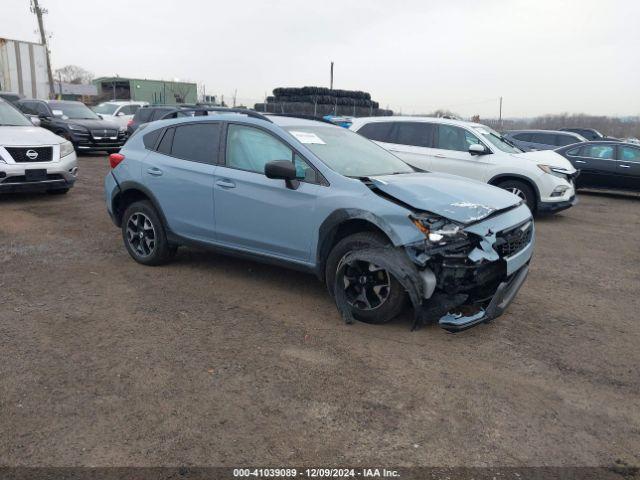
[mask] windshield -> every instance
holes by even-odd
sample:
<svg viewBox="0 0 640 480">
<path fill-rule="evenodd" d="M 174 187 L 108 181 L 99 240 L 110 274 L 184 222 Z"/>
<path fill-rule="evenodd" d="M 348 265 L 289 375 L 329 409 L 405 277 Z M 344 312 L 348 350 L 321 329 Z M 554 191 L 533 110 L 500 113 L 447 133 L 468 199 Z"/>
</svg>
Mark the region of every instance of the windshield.
<svg viewBox="0 0 640 480">
<path fill-rule="evenodd" d="M 117 109 L 119 105 L 111 103 L 102 103 L 92 108 L 94 109 L 92 110 L 98 114 L 102 114 L 113 115 Z"/>
<path fill-rule="evenodd" d="M 30 120 L 15 108 L 6 102 L 0 100 L 0 126 L 33 126 Z"/>
<path fill-rule="evenodd" d="M 500 134 L 494 130 L 485 126 L 480 127 L 475 127 L 474 130 L 481 135 L 484 139 L 488 141 L 494 146 L 500 150 L 507 153 L 523 153 L 523 151 L 518 148 L 510 142 Z"/>
<path fill-rule="evenodd" d="M 81 103 L 64 103 L 50 102 L 50 106 L 53 111 L 59 110 L 63 112 L 63 115 L 70 119 L 99 119 L 96 113 L 91 110 L 85 105 Z"/>
<path fill-rule="evenodd" d="M 316 126 L 310 127 L 292 126 L 285 127 L 288 131 L 322 160 L 328 167 L 342 175 L 350 177 L 365 177 L 401 173 L 413 173 L 413 169 L 401 160 L 374 143 L 356 133 L 345 129 L 328 126 Z"/>
</svg>

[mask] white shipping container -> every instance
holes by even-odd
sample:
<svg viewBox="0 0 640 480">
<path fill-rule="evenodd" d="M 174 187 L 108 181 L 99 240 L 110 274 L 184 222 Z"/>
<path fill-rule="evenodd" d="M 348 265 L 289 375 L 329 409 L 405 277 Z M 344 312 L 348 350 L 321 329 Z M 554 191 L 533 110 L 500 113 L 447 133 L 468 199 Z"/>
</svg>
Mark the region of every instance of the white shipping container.
<svg viewBox="0 0 640 480">
<path fill-rule="evenodd" d="M 29 42 L 0 38 L 0 91 L 19 93 L 28 98 L 45 99 L 49 98 L 49 84 L 48 79 L 45 47 L 40 44 Z"/>
</svg>

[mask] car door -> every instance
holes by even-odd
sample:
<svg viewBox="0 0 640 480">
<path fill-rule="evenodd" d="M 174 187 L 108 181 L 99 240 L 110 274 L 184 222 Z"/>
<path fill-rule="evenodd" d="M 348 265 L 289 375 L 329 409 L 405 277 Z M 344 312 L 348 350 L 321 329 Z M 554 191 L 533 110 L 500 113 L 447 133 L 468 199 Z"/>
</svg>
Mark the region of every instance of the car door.
<svg viewBox="0 0 640 480">
<path fill-rule="evenodd" d="M 577 183 L 579 187 L 607 188 L 617 188 L 618 178 L 617 162 L 615 159 L 615 145 L 593 143 L 572 149 L 567 152 L 567 156 L 576 169 L 580 169 L 580 174 L 577 179 Z"/>
<path fill-rule="evenodd" d="M 326 188 L 317 183 L 317 172 L 289 145 L 269 131 L 245 124 L 231 123 L 227 125 L 224 163 L 217 168 L 214 189 L 214 198 L 217 242 L 224 246 L 253 253 L 271 256 L 308 264 L 314 260 L 310 258 L 312 236 L 317 232 L 314 215 L 319 189 Z M 264 173 L 265 164 L 275 160 L 285 160 L 294 161 L 301 172 L 307 171 L 307 178 L 292 188 L 288 188 L 283 180 L 267 178 Z"/>
<path fill-rule="evenodd" d="M 617 146 L 617 167 L 619 174 L 619 184 L 622 189 L 633 191 L 640 191 L 640 147 L 621 144 Z"/>
<path fill-rule="evenodd" d="M 410 122 L 399 121 L 395 122 L 370 122 L 359 129 L 358 133 L 368 138 L 414 167 L 424 170 L 430 170 L 432 154 L 431 150 L 433 135 L 433 125 L 425 122 Z"/>
<path fill-rule="evenodd" d="M 431 164 L 431 171 L 440 172 L 463 176 L 481 181 L 486 181 L 486 177 L 487 165 L 491 162 L 490 155 L 471 155 L 469 152 L 469 147 L 474 144 L 480 144 L 486 147 L 476 135 L 461 127 L 453 125 L 443 124 L 437 124 L 435 131 L 433 157 Z"/>
<path fill-rule="evenodd" d="M 215 239 L 214 198 L 214 175 L 219 154 L 221 127 L 220 122 L 198 122 L 187 124 L 181 124 L 166 129 L 156 148 L 147 155 L 142 162 L 142 175 L 144 184 L 156 199 L 166 219 L 169 228 L 172 232 L 185 238 L 209 243 L 213 243 Z"/>
</svg>

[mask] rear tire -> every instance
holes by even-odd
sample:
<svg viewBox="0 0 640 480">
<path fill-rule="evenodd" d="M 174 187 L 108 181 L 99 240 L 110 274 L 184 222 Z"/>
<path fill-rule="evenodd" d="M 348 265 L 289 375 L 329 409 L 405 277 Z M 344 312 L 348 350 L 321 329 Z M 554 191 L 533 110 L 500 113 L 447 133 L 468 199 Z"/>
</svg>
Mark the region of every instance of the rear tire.
<svg viewBox="0 0 640 480">
<path fill-rule="evenodd" d="M 531 187 L 526 183 L 522 181 L 516 180 L 507 180 L 497 184 L 498 187 L 506 190 L 520 197 L 528 206 L 532 213 L 535 213 L 537 205 L 537 199 L 535 193 Z"/>
<path fill-rule="evenodd" d="M 343 258 L 349 253 L 355 251 L 373 247 L 388 247 L 390 243 L 384 235 L 373 232 L 361 232 L 346 237 L 337 243 L 330 252 L 326 262 L 325 273 L 326 284 L 331 296 L 335 298 L 334 289 L 338 268 Z M 371 309 L 363 309 L 351 304 L 351 310 L 355 318 L 367 323 L 378 324 L 387 323 L 400 314 L 405 305 L 406 297 L 406 292 L 400 284 L 391 274 L 387 272 L 388 287 L 385 287 L 384 301 Z"/>
<path fill-rule="evenodd" d="M 122 234 L 125 247 L 130 255 L 135 261 L 144 265 L 153 266 L 165 264 L 175 255 L 177 248 L 168 243 L 163 223 L 154 206 L 147 200 L 135 202 L 128 206 L 124 212 L 122 224 Z"/>
</svg>

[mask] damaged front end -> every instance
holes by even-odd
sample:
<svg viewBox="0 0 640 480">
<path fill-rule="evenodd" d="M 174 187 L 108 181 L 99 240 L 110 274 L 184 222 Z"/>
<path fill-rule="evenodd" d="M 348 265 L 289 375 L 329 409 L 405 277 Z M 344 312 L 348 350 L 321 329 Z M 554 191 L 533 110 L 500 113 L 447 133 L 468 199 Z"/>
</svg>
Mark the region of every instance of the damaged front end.
<svg viewBox="0 0 640 480">
<path fill-rule="evenodd" d="M 410 220 L 424 234 L 424 239 L 401 247 L 374 248 L 350 253 L 345 262 L 361 260 L 378 265 L 392 274 L 408 293 L 415 311 L 414 328 L 424 324 L 437 322 L 441 327 L 450 332 L 457 332 L 491 320 L 502 314 L 513 299 L 526 278 L 534 242 L 534 227 L 529 210 L 523 204 L 500 212 L 489 212 L 485 218 L 462 224 L 428 212 L 418 212 L 411 215 Z M 345 320 L 351 321 L 352 317 L 347 303 L 337 296 L 338 306 Z"/>
</svg>

